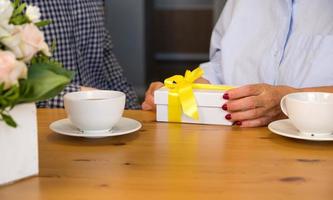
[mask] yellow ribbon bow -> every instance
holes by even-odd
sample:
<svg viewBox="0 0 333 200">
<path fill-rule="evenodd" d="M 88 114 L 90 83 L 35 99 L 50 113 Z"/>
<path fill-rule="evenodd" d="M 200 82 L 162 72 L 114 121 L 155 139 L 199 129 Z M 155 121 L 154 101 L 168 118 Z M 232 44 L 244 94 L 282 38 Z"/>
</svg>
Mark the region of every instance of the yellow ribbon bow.
<svg viewBox="0 0 333 200">
<path fill-rule="evenodd" d="M 168 96 L 168 120 L 171 122 L 181 122 L 182 111 L 186 115 L 193 119 L 198 120 L 199 116 L 197 103 L 192 89 L 197 89 L 220 90 L 228 90 L 234 88 L 230 86 L 219 85 L 201 84 L 194 84 L 194 81 L 201 77 L 204 73 L 200 67 L 192 71 L 186 70 L 185 76 L 177 75 L 167 78 L 164 82 L 165 86 L 169 89 Z"/>
</svg>

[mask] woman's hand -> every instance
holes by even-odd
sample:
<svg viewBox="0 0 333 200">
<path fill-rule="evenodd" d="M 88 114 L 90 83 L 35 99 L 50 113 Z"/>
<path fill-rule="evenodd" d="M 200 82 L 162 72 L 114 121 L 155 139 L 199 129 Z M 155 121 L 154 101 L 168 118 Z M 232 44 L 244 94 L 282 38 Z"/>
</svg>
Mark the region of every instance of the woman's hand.
<svg viewBox="0 0 333 200">
<path fill-rule="evenodd" d="M 229 101 L 222 108 L 230 113 L 225 118 L 233 122 L 237 125 L 244 127 L 253 127 L 264 126 L 277 119 L 285 117 L 281 111 L 280 106 L 280 101 L 284 95 L 294 92 L 297 92 L 297 89 L 291 87 L 285 86 L 274 86 L 266 84 L 256 84 L 252 85 L 248 85 L 237 88 L 230 90 L 224 95 L 224 99 L 226 99 Z"/>
<path fill-rule="evenodd" d="M 145 94 L 145 99 L 143 103 L 142 104 L 142 109 L 145 110 L 156 110 L 156 105 L 154 103 L 154 92 L 160 88 L 164 86 L 165 85 L 161 82 L 154 82 L 152 83 L 151 83 L 148 89 Z"/>
</svg>

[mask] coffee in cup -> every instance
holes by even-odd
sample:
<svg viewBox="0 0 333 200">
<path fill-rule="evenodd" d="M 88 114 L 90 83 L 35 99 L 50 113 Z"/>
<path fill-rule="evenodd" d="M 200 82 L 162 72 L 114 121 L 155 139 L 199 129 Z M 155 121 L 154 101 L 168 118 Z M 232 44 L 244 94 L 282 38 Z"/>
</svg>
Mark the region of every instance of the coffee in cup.
<svg viewBox="0 0 333 200">
<path fill-rule="evenodd" d="M 99 133 L 110 131 L 115 124 L 121 119 L 124 110 L 126 97 L 123 92 L 115 91 L 94 90 L 92 91 L 84 91 L 69 93 L 64 96 L 65 109 L 69 119 L 72 123 L 75 126 L 79 129 L 84 133 L 88 134 Z"/>
<path fill-rule="evenodd" d="M 294 126 L 299 130 L 301 134 L 312 136 L 322 136 L 331 135 L 333 132 L 333 93 L 315 92 L 301 92 L 297 93 L 292 93 L 285 96 L 281 99 L 281 108 L 284 114 L 288 116 Z"/>
</svg>

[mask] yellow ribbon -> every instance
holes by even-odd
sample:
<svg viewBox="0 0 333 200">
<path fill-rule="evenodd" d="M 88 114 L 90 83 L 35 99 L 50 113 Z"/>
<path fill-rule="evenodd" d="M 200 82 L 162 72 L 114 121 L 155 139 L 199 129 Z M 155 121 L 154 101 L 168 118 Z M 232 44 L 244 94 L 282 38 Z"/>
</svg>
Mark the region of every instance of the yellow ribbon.
<svg viewBox="0 0 333 200">
<path fill-rule="evenodd" d="M 169 89 L 168 94 L 168 120 L 171 122 L 181 122 L 182 112 L 193 119 L 198 120 L 199 118 L 198 108 L 194 94 L 193 89 L 221 90 L 225 91 L 234 88 L 230 86 L 221 85 L 201 84 L 194 84 L 194 81 L 201 77 L 204 72 L 200 67 L 192 71 L 186 70 L 185 76 L 177 75 L 167 78 L 164 82 L 165 86 Z"/>
</svg>

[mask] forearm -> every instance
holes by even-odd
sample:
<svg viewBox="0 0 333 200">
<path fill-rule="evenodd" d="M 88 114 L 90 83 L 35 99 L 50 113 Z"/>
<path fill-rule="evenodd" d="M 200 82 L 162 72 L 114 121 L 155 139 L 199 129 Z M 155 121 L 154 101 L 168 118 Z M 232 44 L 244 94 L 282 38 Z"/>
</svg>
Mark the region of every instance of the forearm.
<svg viewBox="0 0 333 200">
<path fill-rule="evenodd" d="M 299 92 L 324 92 L 333 93 L 333 86 L 324 86 L 320 87 L 316 87 L 304 88 L 299 89 Z"/>
<path fill-rule="evenodd" d="M 324 92 L 333 93 L 333 86 L 325 86 L 317 87 L 299 88 L 295 88 L 287 86 L 278 86 L 278 92 L 281 98 L 285 95 L 290 94 L 288 93 L 303 92 Z"/>
<path fill-rule="evenodd" d="M 210 83 L 207 79 L 200 77 L 202 78 L 197 79 L 195 82 L 195 83 L 206 84 L 210 84 Z"/>
</svg>

